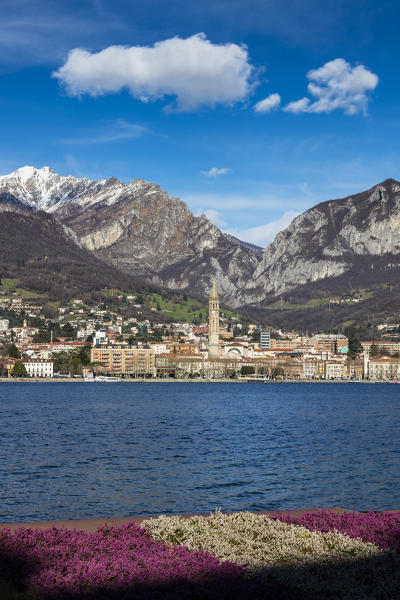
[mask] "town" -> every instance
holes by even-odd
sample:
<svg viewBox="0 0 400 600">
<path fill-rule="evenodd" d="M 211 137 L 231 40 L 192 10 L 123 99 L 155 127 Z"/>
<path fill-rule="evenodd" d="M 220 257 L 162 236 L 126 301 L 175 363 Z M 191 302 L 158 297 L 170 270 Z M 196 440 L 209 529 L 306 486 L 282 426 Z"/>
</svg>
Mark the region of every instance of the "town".
<svg viewBox="0 0 400 600">
<path fill-rule="evenodd" d="M 65 303 L 41 304 L 37 299 L 33 301 L 17 291 L 0 291 L 0 376 L 4 378 L 72 378 L 90 381 L 116 379 L 234 380 L 241 381 L 348 380 L 397 381 L 400 377 L 400 345 L 398 324 L 378 324 L 379 339 L 365 340 L 347 337 L 341 333 L 322 332 L 309 335 L 294 331 L 285 331 L 262 327 L 228 311 L 221 309 L 217 290 L 214 282 L 207 311 L 197 305 L 192 322 L 155 322 L 161 306 L 151 308 L 152 319 L 142 317 L 144 300 L 135 295 L 111 295 L 111 306 L 76 298 Z M 115 298 L 130 304 L 136 316 L 126 316 L 127 311 L 115 309 Z"/>
</svg>

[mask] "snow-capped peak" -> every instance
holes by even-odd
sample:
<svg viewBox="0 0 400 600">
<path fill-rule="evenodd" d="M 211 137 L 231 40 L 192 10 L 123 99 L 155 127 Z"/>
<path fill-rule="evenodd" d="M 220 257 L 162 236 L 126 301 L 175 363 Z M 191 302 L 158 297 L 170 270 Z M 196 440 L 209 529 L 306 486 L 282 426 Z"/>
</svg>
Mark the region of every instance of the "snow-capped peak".
<svg viewBox="0 0 400 600">
<path fill-rule="evenodd" d="M 20 181 L 26 183 L 30 179 L 34 177 L 45 178 L 54 173 L 50 167 L 45 166 L 40 169 L 38 169 L 33 166 L 25 166 L 20 168 L 8 175 L 0 176 L 0 182 L 3 180 L 7 180 L 12 178 Z"/>
<path fill-rule="evenodd" d="M 0 177 L 0 191 L 6 191 L 14 195 L 21 201 L 38 210 L 43 210 L 51 212 L 57 208 L 62 203 L 67 202 L 76 201 L 89 192 L 96 193 L 104 188 L 105 180 L 93 181 L 86 178 L 77 178 L 71 175 L 64 177 L 54 172 L 50 167 L 46 166 L 39 169 L 32 166 L 24 166 L 9 174 Z"/>
<path fill-rule="evenodd" d="M 135 196 L 143 192 L 152 193 L 153 188 L 159 190 L 159 187 L 137 178 L 127 185 L 113 177 L 100 180 L 91 180 L 87 178 L 78 178 L 72 175 L 61 176 L 47 166 L 38 169 L 33 166 L 24 166 L 7 175 L 0 176 L 0 193 L 5 191 L 13 195 L 19 200 L 37 210 L 43 210 L 47 212 L 54 212 L 66 204 L 74 203 L 84 208 L 100 202 L 111 205 L 121 199 L 127 192 Z"/>
</svg>

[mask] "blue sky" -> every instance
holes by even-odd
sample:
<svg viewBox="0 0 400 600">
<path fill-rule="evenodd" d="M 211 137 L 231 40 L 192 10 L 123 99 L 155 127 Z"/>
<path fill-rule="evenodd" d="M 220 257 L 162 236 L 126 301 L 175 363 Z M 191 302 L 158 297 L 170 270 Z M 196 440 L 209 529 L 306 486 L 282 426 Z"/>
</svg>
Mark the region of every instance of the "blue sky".
<svg viewBox="0 0 400 600">
<path fill-rule="evenodd" d="M 400 179 L 400 44 L 398 40 L 400 9 L 394 1 L 342 0 L 309 1 L 229 0 L 178 1 L 148 0 L 142 2 L 113 0 L 3 0 L 0 27 L 0 175 L 24 165 L 49 166 L 61 174 L 102 178 L 114 175 L 126 182 L 138 177 L 158 183 L 172 195 L 181 197 L 197 215 L 204 211 L 220 228 L 263 246 L 298 213 L 319 202 L 361 191 L 389 177 Z"/>
</svg>

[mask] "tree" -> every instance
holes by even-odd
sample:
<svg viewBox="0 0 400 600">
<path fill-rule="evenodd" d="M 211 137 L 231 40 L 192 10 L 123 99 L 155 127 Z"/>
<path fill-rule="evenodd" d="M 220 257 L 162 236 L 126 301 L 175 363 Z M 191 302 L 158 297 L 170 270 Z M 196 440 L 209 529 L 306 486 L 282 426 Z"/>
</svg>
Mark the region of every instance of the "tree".
<svg viewBox="0 0 400 600">
<path fill-rule="evenodd" d="M 55 373 L 60 372 L 66 373 L 69 369 L 70 359 L 69 353 L 68 353 L 64 351 L 62 352 L 52 353 L 52 359 L 54 362 L 53 368 Z"/>
<path fill-rule="evenodd" d="M 80 374 L 81 374 L 82 370 L 82 368 L 81 370 L 82 364 L 80 359 L 76 357 L 71 359 L 69 367 L 71 377 L 72 376 Z"/>
<path fill-rule="evenodd" d="M 66 324 L 61 327 L 61 332 L 62 336 L 67 338 L 68 339 L 74 339 L 76 334 L 76 331 L 74 327 L 68 322 Z"/>
<path fill-rule="evenodd" d="M 357 329 L 352 325 L 345 327 L 343 331 L 344 335 L 348 338 L 349 343 L 348 348 L 349 348 L 348 353 L 348 358 L 355 359 L 357 356 L 357 354 L 363 352 L 363 349 L 359 338 L 360 332 L 360 328 Z"/>
<path fill-rule="evenodd" d="M 42 311 L 46 318 L 55 319 L 58 315 L 57 309 L 56 308 L 53 304 L 49 302 L 44 305 Z"/>
<path fill-rule="evenodd" d="M 40 329 L 33 337 L 33 342 L 36 343 L 46 343 L 50 341 L 51 337 L 50 330 L 46 329 Z M 52 336 L 54 341 L 57 339 L 56 336 Z"/>
<path fill-rule="evenodd" d="M 21 358 L 21 355 L 18 349 L 15 344 L 12 344 L 8 346 L 7 351 L 8 356 L 12 358 Z"/>
<path fill-rule="evenodd" d="M 284 375 L 284 371 L 282 367 L 276 366 L 278 367 L 274 367 L 271 372 L 271 377 L 272 379 L 276 379 L 277 377 L 282 376 Z"/>
<path fill-rule="evenodd" d="M 17 360 L 14 365 L 12 371 L 12 376 L 17 377 L 25 377 L 27 376 L 27 372 L 25 366 L 21 360 Z"/>
<path fill-rule="evenodd" d="M 247 365 L 243 365 L 241 368 L 241 375 L 247 375 L 254 374 L 255 372 L 255 368 L 252 366 Z"/>
<path fill-rule="evenodd" d="M 360 341 L 357 337 L 353 336 L 355 337 L 349 337 L 348 356 L 353 359 L 355 359 L 358 353 L 364 352 Z"/>
<path fill-rule="evenodd" d="M 374 343 L 373 343 L 370 348 L 370 350 L 369 354 L 371 357 L 376 356 L 378 356 L 380 353 L 378 345 L 377 345 Z"/>
<path fill-rule="evenodd" d="M 390 356 L 390 353 L 388 349 L 383 346 L 380 346 L 379 349 L 379 354 L 382 356 Z"/>
<path fill-rule="evenodd" d="M 91 350 L 91 348 L 90 344 L 86 344 L 85 346 L 81 348 L 79 352 L 78 357 L 83 365 L 88 365 L 90 362 Z"/>
</svg>

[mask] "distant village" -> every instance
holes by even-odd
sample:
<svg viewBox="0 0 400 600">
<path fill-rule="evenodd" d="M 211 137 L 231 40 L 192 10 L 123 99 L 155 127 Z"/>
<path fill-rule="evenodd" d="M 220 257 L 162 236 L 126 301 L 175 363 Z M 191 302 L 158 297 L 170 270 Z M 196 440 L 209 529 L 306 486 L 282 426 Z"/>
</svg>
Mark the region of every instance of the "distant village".
<svg viewBox="0 0 400 600">
<path fill-rule="evenodd" d="M 298 332 L 266 329 L 255 323 L 243 324 L 238 318 L 221 316 L 218 293 L 214 282 L 209 302 L 208 321 L 197 323 L 178 322 L 168 323 L 154 321 L 137 317 L 126 317 L 104 306 L 87 306 L 80 297 L 54 309 L 55 314 L 49 317 L 41 304 L 25 299 L 17 293 L 0 292 L 0 376 L 4 378 L 77 378 L 92 381 L 110 378 L 129 379 L 153 379 L 273 381 L 286 380 L 348 380 L 397 381 L 400 377 L 400 342 L 392 339 L 366 340 L 353 340 L 336 333 L 320 333 L 310 336 Z M 399 330 L 399 324 L 382 324 L 378 326 L 383 336 Z"/>
</svg>

